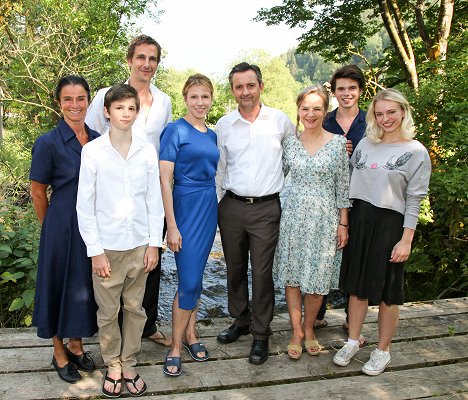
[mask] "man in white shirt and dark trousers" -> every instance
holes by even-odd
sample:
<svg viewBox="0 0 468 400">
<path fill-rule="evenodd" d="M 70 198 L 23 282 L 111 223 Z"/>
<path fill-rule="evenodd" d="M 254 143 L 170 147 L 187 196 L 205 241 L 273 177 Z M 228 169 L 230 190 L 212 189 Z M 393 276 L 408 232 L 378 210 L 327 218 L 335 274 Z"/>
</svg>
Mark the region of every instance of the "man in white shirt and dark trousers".
<svg viewBox="0 0 468 400">
<path fill-rule="evenodd" d="M 159 43 L 149 36 L 141 35 L 132 40 L 127 51 L 127 63 L 130 69 L 130 76 L 127 83 L 137 90 L 141 106 L 133 127 L 133 135 L 151 143 L 154 147 L 159 158 L 159 141 L 160 135 L 165 126 L 172 120 L 172 108 L 170 98 L 151 83 L 160 61 L 161 49 Z M 165 346 L 171 346 L 171 340 L 161 332 L 157 331 L 156 322 L 158 314 L 158 304 L 161 268 L 161 252 L 158 265 L 148 276 L 143 304 L 147 317 L 145 328 L 142 336 Z M 86 121 L 89 127 L 103 134 L 109 129 L 109 122 L 104 113 L 104 96 L 110 88 L 102 88 L 95 96 L 87 112 Z"/>
<path fill-rule="evenodd" d="M 89 256 L 92 260 L 94 296 L 98 305 L 97 317 L 101 354 L 108 370 L 101 391 L 108 397 L 120 397 L 122 377 L 133 397 L 141 395 L 146 391 L 146 385 L 135 371 L 136 357 L 141 347 L 141 336 L 145 325 L 146 317 L 142 304 L 147 276 L 158 264 L 159 254 L 158 250 L 162 245 L 162 235 L 164 214 L 159 179 L 158 159 L 154 148 L 141 138 L 132 135 L 132 126 L 139 110 L 139 101 L 137 91 L 129 85 L 121 84 L 111 88 L 105 95 L 105 113 L 111 124 L 109 132 L 84 146 L 81 155 L 81 164 L 77 200 L 78 226 Z M 122 298 L 123 305 L 123 321 L 121 331 L 117 320 Z"/>
<path fill-rule="evenodd" d="M 249 363 L 262 364 L 268 357 L 268 338 L 271 333 L 270 324 L 273 317 L 274 305 L 274 288 L 272 274 L 272 265 L 278 236 L 281 210 L 279 194 L 283 187 L 284 179 L 282 168 L 282 141 L 286 135 L 294 134 L 294 126 L 288 117 L 281 111 L 268 107 L 260 102 L 260 96 L 264 88 L 261 72 L 258 66 L 244 62 L 237 65 L 231 70 L 229 77 L 232 93 L 238 104 L 238 109 L 221 118 L 216 125 L 220 155 L 216 181 L 219 203 L 218 220 L 227 269 L 228 305 L 231 316 L 235 318 L 234 324 L 219 334 L 217 340 L 222 343 L 230 343 L 235 341 L 242 335 L 253 334 L 253 341 L 249 358 Z M 252 301 L 249 307 L 248 275 L 247 277 L 249 254 L 252 273 Z"/>
</svg>

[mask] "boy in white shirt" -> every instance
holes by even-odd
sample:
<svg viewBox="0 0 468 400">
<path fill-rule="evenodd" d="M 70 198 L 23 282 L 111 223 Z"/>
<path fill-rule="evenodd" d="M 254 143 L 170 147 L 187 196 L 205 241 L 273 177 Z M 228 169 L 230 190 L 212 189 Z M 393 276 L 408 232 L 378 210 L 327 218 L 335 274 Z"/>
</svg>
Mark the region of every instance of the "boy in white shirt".
<svg viewBox="0 0 468 400">
<path fill-rule="evenodd" d="M 105 364 L 108 368 L 102 387 L 102 393 L 108 397 L 119 397 L 121 393 L 121 382 L 122 376 L 132 396 L 138 396 L 146 392 L 146 385 L 134 369 L 137 355 L 141 346 L 141 337 L 146 318 L 142 303 L 147 275 L 158 264 L 158 249 L 162 244 L 162 234 L 164 213 L 160 189 L 158 163 L 155 149 L 137 136 L 132 134 L 132 126 L 137 116 L 140 105 L 136 90 L 129 85 L 122 84 L 113 86 L 107 93 L 104 102 L 104 112 L 110 123 L 110 131 L 84 146 L 81 155 L 81 164 L 77 203 L 77 209 L 79 229 L 87 248 L 87 253 L 92 259 L 94 295 L 99 308 L 97 314 L 101 352 Z M 118 322 L 121 297 L 123 301 L 123 324 L 121 333 Z"/>
</svg>

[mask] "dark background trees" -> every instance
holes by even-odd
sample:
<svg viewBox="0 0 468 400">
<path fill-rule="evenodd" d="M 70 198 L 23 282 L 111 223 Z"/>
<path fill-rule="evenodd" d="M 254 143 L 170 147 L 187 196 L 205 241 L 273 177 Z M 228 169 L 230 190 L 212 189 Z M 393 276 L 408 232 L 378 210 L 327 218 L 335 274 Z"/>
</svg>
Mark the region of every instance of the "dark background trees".
<svg viewBox="0 0 468 400">
<path fill-rule="evenodd" d="M 425 0 L 348 0 L 344 1 L 322 0 L 301 1 L 293 0 L 284 0 L 282 5 L 268 9 L 264 8 L 259 11 L 256 20 L 265 22 L 269 25 L 284 23 L 292 27 L 300 27 L 306 29 L 300 39 L 299 52 L 310 51 L 321 54 L 325 59 L 340 62 L 349 60 L 350 52 L 362 52 L 366 46 L 369 38 L 377 33 L 384 27 L 392 44 L 394 54 L 398 59 L 406 80 L 410 86 L 417 88 L 419 84 L 417 65 L 425 60 L 442 60 L 446 57 L 448 40 L 454 14 L 454 0 L 429 1 Z M 459 5 L 461 10 L 465 5 Z M 421 47 L 418 42 L 423 42 Z"/>
</svg>

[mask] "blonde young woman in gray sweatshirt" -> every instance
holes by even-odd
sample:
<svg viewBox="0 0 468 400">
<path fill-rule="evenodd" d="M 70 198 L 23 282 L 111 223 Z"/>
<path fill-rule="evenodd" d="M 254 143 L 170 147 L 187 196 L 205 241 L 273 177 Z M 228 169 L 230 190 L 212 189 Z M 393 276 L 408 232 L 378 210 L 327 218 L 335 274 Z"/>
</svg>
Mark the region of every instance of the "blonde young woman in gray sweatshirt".
<svg viewBox="0 0 468 400">
<path fill-rule="evenodd" d="M 377 348 L 372 352 L 369 361 L 361 368 L 366 375 L 377 375 L 384 371 L 391 359 L 389 349 L 398 324 L 399 305 L 403 304 L 404 272 L 404 262 L 408 259 L 417 222 L 421 200 L 427 195 L 431 168 L 428 152 L 422 144 L 413 139 L 415 131 L 409 103 L 401 93 L 394 89 L 387 89 L 378 93 L 372 101 L 366 117 L 367 125 L 366 136 L 359 143 L 350 160 L 352 171 L 350 185 L 350 199 L 353 205 L 349 215 L 349 242 L 344 250 L 340 278 L 340 288 L 350 294 L 349 309 L 349 337 L 347 343 L 338 351 L 333 360 L 336 365 L 347 366 L 359 349 L 358 341 L 367 312 L 369 301 L 379 305 L 379 340 Z"/>
</svg>

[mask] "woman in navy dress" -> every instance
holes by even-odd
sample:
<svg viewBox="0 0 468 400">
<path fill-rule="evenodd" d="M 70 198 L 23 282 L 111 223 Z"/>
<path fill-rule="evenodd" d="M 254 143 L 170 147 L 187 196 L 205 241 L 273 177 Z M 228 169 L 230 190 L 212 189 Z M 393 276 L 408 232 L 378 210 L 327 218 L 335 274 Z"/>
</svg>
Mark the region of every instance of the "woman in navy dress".
<svg viewBox="0 0 468 400">
<path fill-rule="evenodd" d="M 37 139 L 32 150 L 32 160 L 30 173 L 32 202 L 38 219 L 42 226 L 40 241 L 37 278 L 33 318 L 33 325 L 37 327 L 37 335 L 42 338 L 52 338 L 54 349 L 52 363 L 60 378 L 71 383 L 77 382 L 81 377 L 77 370 L 92 371 L 95 367 L 93 360 L 83 349 L 81 337 L 92 337 L 97 331 L 96 313 L 97 307 L 94 300 L 91 273 L 91 263 L 86 253 L 86 248 L 78 229 L 76 209 L 76 202 L 82 146 L 100 135 L 87 127 L 84 121 L 90 98 L 90 89 L 85 79 L 79 76 L 69 75 L 60 80 L 55 91 L 55 97 L 60 107 L 63 117 L 55 128 Z M 49 203 L 47 192 L 49 185 L 52 190 Z M 63 345 L 63 338 L 69 338 L 67 345 Z"/>
<path fill-rule="evenodd" d="M 164 373 L 171 376 L 178 376 L 181 372 L 181 350 L 184 345 L 194 360 L 203 362 L 209 358 L 208 352 L 203 344 L 198 342 L 196 335 L 196 317 L 202 289 L 203 272 L 213 243 L 217 227 L 217 200 L 215 186 L 215 178 L 219 155 L 215 131 L 206 127 L 205 118 L 212 104 L 213 88 L 211 81 L 204 75 L 196 74 L 189 77 L 182 91 L 188 111 L 185 117 L 167 125 L 161 136 L 160 155 L 160 168 L 162 192 L 167 224 L 167 242 L 169 247 L 175 254 L 179 282 L 173 305 L 172 328 L 173 342 L 163 368 Z"/>
</svg>

